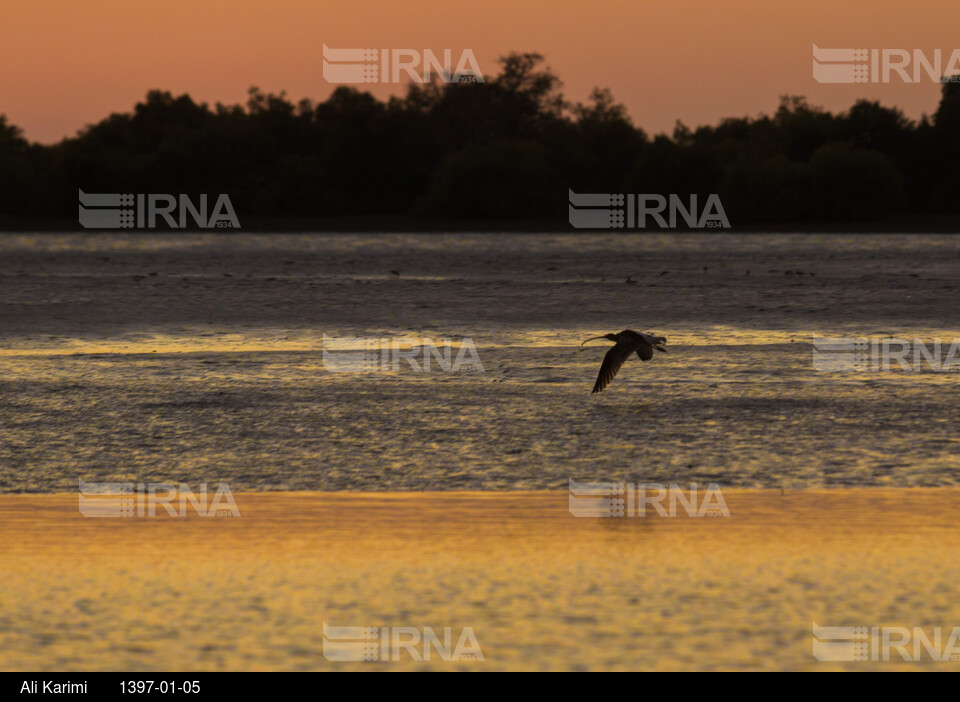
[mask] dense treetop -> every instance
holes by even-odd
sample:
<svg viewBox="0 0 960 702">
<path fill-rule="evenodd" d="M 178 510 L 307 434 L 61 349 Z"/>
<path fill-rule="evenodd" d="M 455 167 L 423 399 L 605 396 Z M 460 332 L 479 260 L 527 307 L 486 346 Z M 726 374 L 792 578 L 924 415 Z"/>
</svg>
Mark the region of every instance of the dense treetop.
<svg viewBox="0 0 960 702">
<path fill-rule="evenodd" d="M 246 106 L 210 106 L 154 89 L 130 114 L 115 114 L 54 145 L 31 144 L 0 114 L 0 215 L 76 218 L 78 188 L 88 192 L 176 193 L 228 193 L 240 216 L 289 217 L 367 214 L 404 215 L 451 219 L 566 217 L 568 191 L 719 195 L 733 223 L 817 222 L 877 219 L 894 213 L 941 214 L 960 212 L 960 83 L 944 82 L 940 106 L 932 117 L 911 122 L 899 109 L 864 100 L 837 115 L 806 103 L 802 97 L 784 96 L 773 115 L 725 119 L 717 125 L 691 129 L 678 122 L 672 135 L 647 136 L 605 89 L 596 89 L 586 103 L 569 103 L 561 92 L 562 84 L 537 54 L 513 54 L 501 60 L 499 74 L 482 82 L 410 84 L 405 97 L 382 101 L 351 87 L 339 87 L 323 103 L 299 102 L 251 88 Z"/>
</svg>

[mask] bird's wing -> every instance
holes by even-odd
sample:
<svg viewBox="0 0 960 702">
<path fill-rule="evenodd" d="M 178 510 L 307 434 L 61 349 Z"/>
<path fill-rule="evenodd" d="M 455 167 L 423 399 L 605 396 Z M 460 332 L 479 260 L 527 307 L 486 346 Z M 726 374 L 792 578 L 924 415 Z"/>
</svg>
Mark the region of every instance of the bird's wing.
<svg viewBox="0 0 960 702">
<path fill-rule="evenodd" d="M 653 356 L 653 347 L 652 347 L 646 343 L 641 342 L 636 345 L 636 352 L 638 356 L 642 361 L 646 361 L 650 360 Z"/>
<path fill-rule="evenodd" d="M 608 350 L 605 356 L 592 393 L 597 393 L 603 390 L 614 378 L 627 358 L 636 350 L 636 346 L 633 342 L 621 341 Z"/>
</svg>

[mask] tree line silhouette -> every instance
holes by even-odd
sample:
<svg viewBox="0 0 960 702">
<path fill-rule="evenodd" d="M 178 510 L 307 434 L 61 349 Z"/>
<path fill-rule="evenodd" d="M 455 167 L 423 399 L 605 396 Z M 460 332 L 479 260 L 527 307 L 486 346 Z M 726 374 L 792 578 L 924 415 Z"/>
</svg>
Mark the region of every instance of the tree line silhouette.
<svg viewBox="0 0 960 702">
<path fill-rule="evenodd" d="M 198 104 L 189 96 L 154 90 L 128 114 L 114 114 L 53 145 L 30 143 L 0 114 L 0 217 L 76 219 L 78 188 L 87 192 L 229 194 L 240 217 L 272 218 L 387 215 L 446 220 L 566 219 L 567 191 L 719 195 L 732 225 L 765 224 L 870 221 L 901 215 L 954 215 L 960 212 L 960 83 L 945 82 L 936 114 L 912 122 L 899 109 L 864 100 L 836 115 L 788 95 L 772 115 L 725 119 L 716 126 L 689 128 L 678 122 L 672 135 L 649 136 L 635 125 L 607 89 L 595 89 L 586 103 L 570 103 L 563 97 L 561 82 L 535 53 L 514 53 L 500 60 L 500 73 L 481 82 L 410 84 L 405 96 L 382 101 L 351 87 L 338 87 L 325 102 L 299 101 L 251 88 L 246 105 Z"/>
</svg>

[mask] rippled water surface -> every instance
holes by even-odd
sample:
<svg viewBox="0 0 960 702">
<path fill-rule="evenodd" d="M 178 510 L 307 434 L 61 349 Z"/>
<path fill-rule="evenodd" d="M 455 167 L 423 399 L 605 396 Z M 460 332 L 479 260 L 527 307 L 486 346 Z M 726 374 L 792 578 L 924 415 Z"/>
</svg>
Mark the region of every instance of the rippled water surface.
<svg viewBox="0 0 960 702">
<path fill-rule="evenodd" d="M 917 236 L 652 236 L 496 235 L 132 236 L 4 236 L 0 242 L 0 492 L 72 492 L 79 478 L 89 481 L 226 482 L 240 490 L 351 490 L 540 489 L 566 486 L 568 478 L 700 482 L 742 487 L 955 485 L 960 481 L 960 440 L 956 419 L 960 372 L 827 373 L 814 370 L 812 336 L 944 338 L 944 350 L 959 335 L 960 238 Z M 471 341 L 476 352 L 460 370 L 417 372 L 408 363 L 372 372 L 337 372 L 324 356 L 324 336 L 339 338 Z M 584 338 L 627 327 L 667 335 L 669 351 L 644 364 L 632 358 L 604 393 L 590 394 L 607 342 L 579 345 Z"/>
<path fill-rule="evenodd" d="M 813 626 L 919 627 L 928 638 L 943 630 L 934 651 L 943 652 L 960 616 L 956 584 L 960 575 L 956 489 L 849 489 L 839 490 L 725 491 L 730 518 L 577 519 L 568 513 L 566 492 L 296 493 L 235 493 L 240 519 L 83 519 L 73 495 L 0 496 L 0 532 L 18 534 L 0 542 L 0 667 L 15 670 L 520 670 L 958 670 L 958 661 L 933 659 L 922 647 L 913 661 L 913 645 L 873 660 L 831 662 L 814 658 Z M 324 625 L 452 628 L 454 640 L 466 626 L 472 629 L 485 660 L 417 660 L 405 651 L 388 661 L 336 663 L 325 658 Z"/>
</svg>

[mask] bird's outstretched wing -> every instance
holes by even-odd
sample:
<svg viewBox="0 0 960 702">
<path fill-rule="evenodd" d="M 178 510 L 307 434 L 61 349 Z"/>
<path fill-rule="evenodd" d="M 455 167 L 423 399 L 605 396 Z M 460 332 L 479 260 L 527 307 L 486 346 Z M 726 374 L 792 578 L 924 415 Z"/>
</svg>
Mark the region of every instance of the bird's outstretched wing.
<svg viewBox="0 0 960 702">
<path fill-rule="evenodd" d="M 591 394 L 600 392 L 607 387 L 614 378 L 627 358 L 636 350 L 639 355 L 640 351 L 635 342 L 625 341 L 620 341 L 606 352 L 600 371 Z M 649 354 L 648 358 L 652 357 L 652 350 L 647 347 Z"/>
<path fill-rule="evenodd" d="M 651 360 L 654 354 L 653 351 L 653 347 L 643 342 L 639 342 L 636 346 L 636 352 L 639 358 L 643 361 Z"/>
</svg>

